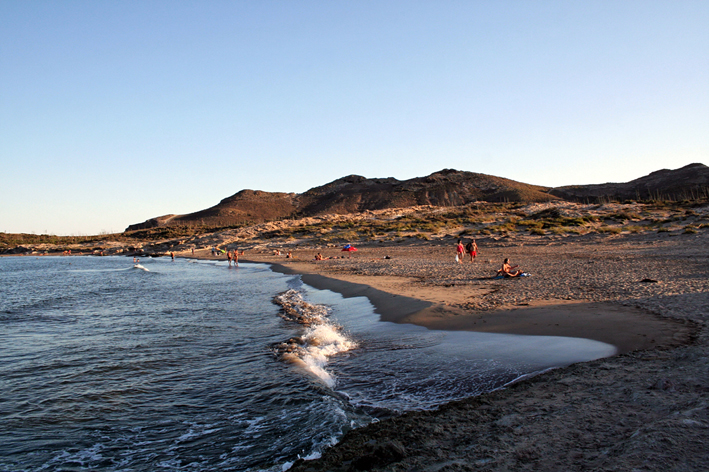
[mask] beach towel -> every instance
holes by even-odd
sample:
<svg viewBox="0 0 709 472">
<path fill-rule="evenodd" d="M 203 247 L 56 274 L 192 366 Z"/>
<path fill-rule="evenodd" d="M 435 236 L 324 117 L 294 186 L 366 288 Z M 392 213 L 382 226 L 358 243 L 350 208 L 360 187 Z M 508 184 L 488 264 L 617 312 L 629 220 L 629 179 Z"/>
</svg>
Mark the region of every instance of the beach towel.
<svg viewBox="0 0 709 472">
<path fill-rule="evenodd" d="M 493 276 L 492 280 L 496 280 L 508 278 L 517 278 L 515 277 L 511 277 L 503 275 L 498 275 L 494 277 Z M 518 276 L 521 277 L 527 277 L 531 276 L 531 274 L 526 272 L 523 273 Z"/>
</svg>

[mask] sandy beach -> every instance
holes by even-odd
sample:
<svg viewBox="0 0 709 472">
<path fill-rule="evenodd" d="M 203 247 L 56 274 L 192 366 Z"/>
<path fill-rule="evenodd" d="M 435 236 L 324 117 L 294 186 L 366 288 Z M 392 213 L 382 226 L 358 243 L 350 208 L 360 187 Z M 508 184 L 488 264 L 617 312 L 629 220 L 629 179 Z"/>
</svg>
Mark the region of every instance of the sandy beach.
<svg viewBox="0 0 709 472">
<path fill-rule="evenodd" d="M 273 255 L 272 249 L 248 251 L 241 261 L 270 263 L 274 271 L 303 274 L 304 283 L 350 296 L 367 296 L 383 320 L 421 325 L 433 329 L 582 337 L 614 344 L 619 354 L 613 357 L 558 369 L 519 382 L 503 390 L 442 406 L 436 411 L 414 412 L 351 431 L 317 461 L 299 461 L 291 470 L 704 470 L 709 459 L 709 376 L 707 319 L 709 314 L 709 236 L 705 233 L 670 236 L 662 234 L 600 235 L 560 239 L 518 237 L 480 240 L 480 254 L 474 263 L 455 264 L 454 243 L 420 241 L 409 245 L 361 246 L 355 253 L 344 253 L 338 248 L 294 248 L 293 259 Z M 492 278 L 506 256 L 532 276 L 497 280 Z M 327 260 L 312 260 L 319 251 Z"/>
</svg>

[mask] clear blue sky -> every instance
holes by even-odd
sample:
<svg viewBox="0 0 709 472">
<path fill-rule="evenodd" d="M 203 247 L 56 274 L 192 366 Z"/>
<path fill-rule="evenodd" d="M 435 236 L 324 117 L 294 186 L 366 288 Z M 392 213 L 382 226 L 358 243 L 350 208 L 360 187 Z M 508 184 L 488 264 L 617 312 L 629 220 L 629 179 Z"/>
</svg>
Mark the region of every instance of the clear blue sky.
<svg viewBox="0 0 709 472">
<path fill-rule="evenodd" d="M 299 192 L 349 174 L 406 179 L 448 168 L 484 173 L 547 186 L 628 181 L 662 168 L 677 168 L 693 162 L 709 163 L 709 1 L 289 1 L 40 1 L 0 0 L 0 231 L 63 234 L 92 234 L 122 231 L 130 224 L 168 213 L 184 214 L 209 207 L 242 189 Z"/>
</svg>

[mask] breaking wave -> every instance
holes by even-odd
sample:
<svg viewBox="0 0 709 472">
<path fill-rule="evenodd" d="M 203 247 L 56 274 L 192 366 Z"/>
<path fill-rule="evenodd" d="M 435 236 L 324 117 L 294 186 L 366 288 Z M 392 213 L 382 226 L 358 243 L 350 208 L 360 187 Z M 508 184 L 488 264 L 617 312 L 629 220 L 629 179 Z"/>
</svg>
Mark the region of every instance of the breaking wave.
<svg viewBox="0 0 709 472">
<path fill-rule="evenodd" d="M 349 351 L 357 347 L 357 343 L 344 333 L 342 327 L 329 319 L 329 309 L 323 305 L 316 305 L 306 302 L 298 291 L 292 289 L 274 297 L 274 303 L 282 307 L 281 317 L 287 321 L 296 323 L 302 326 L 304 330 L 301 335 L 273 345 L 272 349 L 279 359 L 297 366 L 319 379 L 326 385 L 331 388 L 335 387 L 336 379 L 334 374 L 326 369 L 330 357 Z"/>
</svg>

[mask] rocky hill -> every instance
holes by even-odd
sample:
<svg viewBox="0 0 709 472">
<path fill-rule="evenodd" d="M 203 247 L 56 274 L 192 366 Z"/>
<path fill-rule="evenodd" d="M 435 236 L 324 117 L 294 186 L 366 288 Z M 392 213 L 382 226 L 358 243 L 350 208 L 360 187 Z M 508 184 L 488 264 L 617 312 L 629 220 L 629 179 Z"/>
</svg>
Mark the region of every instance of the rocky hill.
<svg viewBox="0 0 709 472">
<path fill-rule="evenodd" d="M 129 226 L 126 231 L 173 225 L 202 226 L 226 226 L 269 221 L 291 217 L 317 216 L 323 214 L 342 214 L 391 208 L 401 208 L 419 205 L 452 206 L 478 201 L 497 202 L 539 202 L 548 201 L 556 198 L 549 195 L 547 187 L 530 185 L 503 178 L 476 173 L 446 169 L 428 176 L 401 181 L 394 178 L 370 179 L 356 175 L 344 177 L 319 187 L 313 188 L 301 194 L 244 190 L 223 200 L 211 208 L 185 215 L 166 215 Z"/>
<path fill-rule="evenodd" d="M 296 200 L 297 194 L 247 190 L 243 190 L 233 195 L 224 199 L 217 205 L 194 213 L 183 215 L 168 215 L 151 219 L 139 224 L 129 226 L 127 231 L 165 226 L 225 226 L 240 225 L 246 223 L 255 223 L 275 220 L 292 215 L 296 209 Z"/>
<path fill-rule="evenodd" d="M 709 167 L 699 162 L 674 170 L 663 169 L 626 183 L 609 183 L 593 185 L 578 185 L 558 187 L 548 192 L 552 195 L 566 200 L 595 202 L 621 200 L 692 200 L 709 197 Z"/>
<path fill-rule="evenodd" d="M 342 178 L 325 185 L 308 190 L 298 197 L 298 213 L 303 216 L 310 216 L 330 213 L 341 214 L 391 208 L 402 208 L 420 205 L 443 206 L 455 206 L 477 201 L 498 202 L 506 201 L 523 202 L 539 202 L 554 199 L 547 194 L 548 188 L 521 183 L 507 179 L 476 173 L 445 169 L 428 176 L 401 181 L 394 178 L 374 179 L 353 175 Z"/>
<path fill-rule="evenodd" d="M 371 179 L 356 175 L 347 176 L 299 194 L 243 190 L 223 200 L 213 207 L 186 215 L 166 215 L 129 226 L 126 231 L 169 226 L 196 226 L 221 227 L 260 223 L 287 218 L 316 216 L 327 214 L 342 214 L 425 205 L 438 206 L 458 206 L 478 201 L 487 202 L 510 202 L 529 203 L 562 200 L 593 202 L 614 200 L 691 199 L 709 196 L 709 167 L 702 164 L 692 164 L 677 170 L 661 170 L 627 183 L 614 183 L 557 187 L 553 189 L 518 182 L 508 179 L 477 173 L 447 169 L 426 176 L 401 181 L 394 178 L 377 178 Z"/>
</svg>

